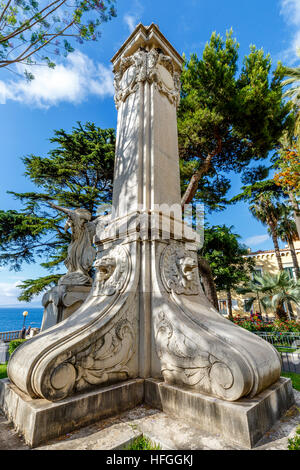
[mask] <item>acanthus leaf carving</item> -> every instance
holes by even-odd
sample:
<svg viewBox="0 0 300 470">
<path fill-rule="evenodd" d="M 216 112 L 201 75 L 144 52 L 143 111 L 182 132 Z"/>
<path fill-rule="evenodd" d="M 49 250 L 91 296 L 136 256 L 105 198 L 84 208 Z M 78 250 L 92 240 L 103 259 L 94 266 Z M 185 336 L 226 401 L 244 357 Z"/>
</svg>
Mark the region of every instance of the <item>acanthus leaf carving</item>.
<svg viewBox="0 0 300 470">
<path fill-rule="evenodd" d="M 179 106 L 181 88 L 180 77 L 180 73 L 175 70 L 171 57 L 164 54 L 158 49 L 153 49 L 148 51 L 142 47 L 130 57 L 122 57 L 118 70 L 114 70 L 115 102 L 118 109 L 121 102 L 123 102 L 133 93 L 137 91 L 140 82 L 145 82 L 154 83 L 158 90 L 167 97 L 169 101 L 177 107 Z M 166 78 L 169 83 L 169 85 L 166 85 Z M 170 75 L 167 78 L 166 74 Z"/>
<path fill-rule="evenodd" d="M 126 366 L 133 356 L 136 348 L 134 327 L 132 322 L 125 318 L 118 321 L 110 330 L 84 349 L 74 354 L 66 361 L 57 365 L 51 374 L 50 382 L 52 389 L 52 400 L 58 393 L 58 398 L 61 399 L 73 393 L 85 390 L 93 386 L 122 380 L 127 380 L 130 376 L 130 369 Z"/>
<path fill-rule="evenodd" d="M 207 351 L 202 351 L 199 346 L 178 329 L 167 317 L 165 313 L 160 313 L 155 323 L 155 332 L 156 350 L 161 363 L 161 371 L 166 383 L 182 385 L 186 386 L 196 391 L 210 394 L 222 398 L 226 398 L 226 392 L 234 385 L 234 378 L 229 366 Z"/>
</svg>

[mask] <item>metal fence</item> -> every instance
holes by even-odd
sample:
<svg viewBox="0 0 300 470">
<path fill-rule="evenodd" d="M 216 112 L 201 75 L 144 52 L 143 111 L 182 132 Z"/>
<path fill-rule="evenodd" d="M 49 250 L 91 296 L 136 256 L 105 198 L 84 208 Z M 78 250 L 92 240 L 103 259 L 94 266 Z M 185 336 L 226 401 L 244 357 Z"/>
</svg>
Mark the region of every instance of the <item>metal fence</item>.
<svg viewBox="0 0 300 470">
<path fill-rule="evenodd" d="M 282 370 L 285 372 L 292 372 L 300 374 L 300 333 L 276 332 L 254 332 L 259 336 L 273 345 L 279 352 L 281 356 L 282 362 Z"/>
</svg>

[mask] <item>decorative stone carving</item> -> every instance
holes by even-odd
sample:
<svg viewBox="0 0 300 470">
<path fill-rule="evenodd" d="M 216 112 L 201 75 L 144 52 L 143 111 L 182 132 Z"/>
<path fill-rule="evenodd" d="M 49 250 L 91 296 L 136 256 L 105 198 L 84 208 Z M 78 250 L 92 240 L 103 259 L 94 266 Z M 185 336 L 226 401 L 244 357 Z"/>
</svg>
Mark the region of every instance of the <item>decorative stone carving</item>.
<svg viewBox="0 0 300 470">
<path fill-rule="evenodd" d="M 84 285 L 59 285 L 54 287 L 44 294 L 42 300 L 42 304 L 44 308 L 43 321 L 42 319 L 41 332 L 64 320 L 74 313 L 88 297 L 91 287 Z"/>
<path fill-rule="evenodd" d="M 51 374 L 50 381 L 52 389 L 50 392 L 52 399 L 61 399 L 71 394 L 90 388 L 90 386 L 112 383 L 116 381 L 125 380 L 130 376 L 130 371 L 127 365 L 135 351 L 135 337 L 133 325 L 127 319 L 121 319 L 109 331 L 87 347 L 81 351 L 75 354 L 68 360 L 56 366 Z"/>
<path fill-rule="evenodd" d="M 157 353 L 161 361 L 161 371 L 166 382 L 169 383 L 176 383 L 187 386 L 196 391 L 207 393 L 226 400 L 226 393 L 234 384 L 234 378 L 230 369 L 225 363 L 206 351 L 201 351 L 198 345 L 172 325 L 171 321 L 167 318 L 165 314 L 161 313 L 158 317 L 155 326 L 155 334 Z"/>
<path fill-rule="evenodd" d="M 180 74 L 175 71 L 171 57 L 164 55 L 160 49 L 153 49 L 149 51 L 141 47 L 136 53 L 129 57 L 122 57 L 119 69 L 114 71 L 115 73 L 114 83 L 116 92 L 115 95 L 115 101 L 117 108 L 126 100 L 128 96 L 137 91 L 139 83 L 147 81 L 155 84 L 159 91 L 167 97 L 171 103 L 177 107 L 179 105 L 181 85 L 180 84 Z"/>
<path fill-rule="evenodd" d="M 123 247 L 119 246 L 110 252 L 109 256 L 104 256 L 95 261 L 95 269 L 97 270 L 92 290 L 92 296 L 111 296 L 122 290 L 131 271 L 130 258 L 127 250 Z"/>
<path fill-rule="evenodd" d="M 168 292 L 173 292 L 177 294 L 196 295 L 201 291 L 197 269 L 198 269 L 196 254 L 186 250 L 180 246 L 171 244 L 166 247 L 161 256 L 160 265 L 160 270 L 163 283 Z"/>
<path fill-rule="evenodd" d="M 43 319 L 41 327 L 41 331 L 42 331 L 59 322 L 62 318 L 63 301 L 62 300 L 65 294 L 66 286 L 56 286 L 45 293 L 42 299 L 42 304 L 44 308 L 44 312 Z"/>
<path fill-rule="evenodd" d="M 50 203 L 51 207 L 66 214 L 68 217 L 65 227 L 66 233 L 70 227 L 72 234 L 72 241 L 68 248 L 68 255 L 65 261 L 65 264 L 68 269 L 68 273 L 59 280 L 59 285 L 90 285 L 93 283 L 89 273 L 95 258 L 96 251 L 92 244 L 95 231 L 95 226 L 91 221 L 91 213 L 85 209 L 78 209 L 72 210 L 63 208 L 52 203 Z"/>
</svg>

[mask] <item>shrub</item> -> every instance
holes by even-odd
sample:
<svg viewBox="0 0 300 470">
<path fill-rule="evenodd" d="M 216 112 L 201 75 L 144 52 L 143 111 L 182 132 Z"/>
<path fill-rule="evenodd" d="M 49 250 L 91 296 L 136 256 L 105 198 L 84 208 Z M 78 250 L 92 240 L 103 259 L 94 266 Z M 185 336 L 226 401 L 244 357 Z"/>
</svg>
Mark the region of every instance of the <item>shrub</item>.
<svg viewBox="0 0 300 470">
<path fill-rule="evenodd" d="M 281 321 L 277 320 L 273 323 L 269 323 L 262 321 L 259 317 L 254 315 L 251 319 L 241 317 L 238 315 L 234 317 L 233 322 L 237 325 L 250 331 L 271 332 L 300 332 L 300 323 L 293 320 L 287 321 Z"/>
<path fill-rule="evenodd" d="M 146 437 L 142 436 L 135 438 L 134 440 L 131 444 L 127 446 L 124 450 L 161 450 L 161 447 L 151 442 L 151 440 Z"/>
<path fill-rule="evenodd" d="M 0 364 L 0 379 L 1 379 L 7 378 L 7 363 L 3 364 Z"/>
<path fill-rule="evenodd" d="M 300 428 L 298 428 L 294 437 L 295 438 L 288 439 L 288 450 L 300 450 Z"/>
<path fill-rule="evenodd" d="M 27 340 L 24 339 L 18 339 L 11 341 L 9 344 L 9 355 L 11 356 L 14 351 L 23 343 Z"/>
</svg>

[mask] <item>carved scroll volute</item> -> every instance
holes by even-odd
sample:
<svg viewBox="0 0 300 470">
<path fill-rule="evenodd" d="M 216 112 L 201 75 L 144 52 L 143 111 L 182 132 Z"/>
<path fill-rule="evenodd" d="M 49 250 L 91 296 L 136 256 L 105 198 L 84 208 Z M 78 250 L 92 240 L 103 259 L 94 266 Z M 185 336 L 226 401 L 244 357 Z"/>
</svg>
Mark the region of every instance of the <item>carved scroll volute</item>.
<svg viewBox="0 0 300 470">
<path fill-rule="evenodd" d="M 108 332 L 104 334 L 95 341 L 70 357 L 63 360 L 58 358 L 48 368 L 44 376 L 42 384 L 42 395 L 47 399 L 53 401 L 57 401 L 65 398 L 77 392 L 81 392 L 96 386 L 127 380 L 131 375 L 130 367 L 127 366 L 136 349 L 136 343 L 135 339 L 136 335 L 133 320 L 123 318 L 115 323 Z"/>
<path fill-rule="evenodd" d="M 234 361 L 223 360 L 226 353 L 224 347 L 222 352 L 219 345 L 220 354 L 224 357 L 217 357 L 211 353 L 212 348 L 211 339 L 203 329 L 201 345 L 197 342 L 197 338 L 193 338 L 193 334 L 187 327 L 182 319 L 179 329 L 166 313 L 160 312 L 155 321 L 155 337 L 156 349 L 161 365 L 161 372 L 166 383 L 187 387 L 194 391 L 204 393 L 228 401 L 235 401 L 249 392 L 251 388 L 252 383 L 244 379 L 248 374 L 251 378 L 251 374 L 243 361 L 236 357 Z M 227 357 L 233 357 L 230 352 Z"/>
<path fill-rule="evenodd" d="M 252 370 L 238 352 L 228 344 L 222 341 L 220 337 L 209 332 L 204 324 L 194 323 L 193 315 L 189 314 L 188 307 L 185 307 L 184 298 L 190 297 L 188 304 L 199 301 L 200 307 L 202 290 L 200 283 L 196 253 L 186 249 L 184 244 L 175 242 L 168 244 L 161 254 L 159 265 L 159 273 L 165 293 L 166 303 L 163 311 L 158 311 L 155 316 L 154 330 L 156 350 L 160 363 L 160 369 L 166 383 L 187 387 L 194 391 L 203 393 L 229 401 L 235 401 L 250 392 L 254 382 Z"/>
<path fill-rule="evenodd" d="M 133 93 L 137 91 L 139 83 L 146 82 L 153 83 L 161 93 L 165 95 L 171 103 L 178 107 L 180 99 L 180 92 L 181 88 L 180 79 L 180 72 L 176 71 L 171 57 L 163 54 L 160 50 L 156 49 L 148 51 L 141 47 L 136 53 L 129 57 L 123 57 L 118 68 L 114 70 L 115 76 L 114 80 L 115 92 L 115 101 L 117 108 Z"/>
<path fill-rule="evenodd" d="M 136 339 L 137 335 L 136 328 L 136 311 L 130 306 L 133 300 L 129 301 L 129 312 L 124 300 L 126 297 L 124 293 L 131 277 L 131 258 L 127 249 L 123 245 L 110 249 L 107 253 L 97 260 L 96 265 L 97 272 L 89 298 L 88 308 L 94 308 L 98 306 L 100 314 L 105 303 L 107 312 L 120 301 L 120 305 L 116 315 L 113 315 L 107 326 L 100 328 L 90 338 L 84 331 L 74 335 L 74 339 L 69 338 L 71 346 L 59 348 L 65 352 L 59 353 L 57 348 L 45 353 L 38 363 L 34 366 L 31 381 L 27 388 L 31 391 L 30 396 L 40 396 L 52 401 L 60 400 L 80 391 L 87 390 L 92 387 L 126 380 L 134 374 L 129 364 L 136 351 Z M 136 295 L 134 289 L 130 298 Z"/>
</svg>

